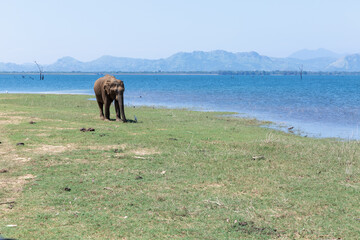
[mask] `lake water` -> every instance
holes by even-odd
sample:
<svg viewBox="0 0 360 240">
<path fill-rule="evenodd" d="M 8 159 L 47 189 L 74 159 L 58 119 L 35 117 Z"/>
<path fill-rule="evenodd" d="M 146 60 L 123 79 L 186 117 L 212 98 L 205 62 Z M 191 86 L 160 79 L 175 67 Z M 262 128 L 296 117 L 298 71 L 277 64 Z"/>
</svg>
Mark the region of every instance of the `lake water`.
<svg viewBox="0 0 360 240">
<path fill-rule="evenodd" d="M 337 137 L 347 139 L 360 139 L 360 76 L 304 76 L 302 80 L 297 76 L 236 76 L 202 75 L 116 75 L 117 78 L 123 80 L 125 84 L 125 104 L 134 105 L 163 106 L 173 108 L 186 108 L 207 111 L 223 111 L 238 112 L 239 116 L 254 117 L 263 120 L 268 120 L 287 127 L 294 127 L 295 132 L 314 137 Z M 101 76 L 93 75 L 46 75 L 44 80 L 39 80 L 38 75 L 0 75 L 0 93 L 54 93 L 87 94 L 93 95 L 93 83 Z"/>
</svg>

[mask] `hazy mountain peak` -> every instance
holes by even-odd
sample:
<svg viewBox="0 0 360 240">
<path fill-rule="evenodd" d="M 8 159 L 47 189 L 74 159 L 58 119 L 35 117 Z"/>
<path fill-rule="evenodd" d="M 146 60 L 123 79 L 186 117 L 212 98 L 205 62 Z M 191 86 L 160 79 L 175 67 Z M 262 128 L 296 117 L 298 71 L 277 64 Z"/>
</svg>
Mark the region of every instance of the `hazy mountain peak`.
<svg viewBox="0 0 360 240">
<path fill-rule="evenodd" d="M 68 56 L 58 59 L 55 63 L 45 66 L 44 67 L 45 71 L 82 71 L 82 65 L 83 63 L 76 59 L 72 57 Z"/>
<path fill-rule="evenodd" d="M 315 50 L 303 49 L 298 51 L 288 56 L 290 58 L 294 58 L 304 60 L 306 60 L 318 58 L 332 58 L 336 59 L 342 56 L 339 54 L 323 48 L 320 48 Z"/>
<path fill-rule="evenodd" d="M 67 62 L 65 63 L 76 62 L 80 62 L 80 61 L 74 58 L 69 56 L 64 56 L 66 57 L 63 57 L 57 60 L 56 62 L 59 63 L 63 63 Z"/>
<path fill-rule="evenodd" d="M 344 71 L 342 70 L 349 71 L 360 71 L 360 54 L 351 54 L 353 55 L 349 55 L 342 57 L 336 61 L 330 64 L 328 67 L 329 70 L 335 70 Z"/>
<path fill-rule="evenodd" d="M 249 55 L 256 56 L 260 56 L 260 54 L 255 51 L 251 51 L 247 53 L 249 53 Z"/>
</svg>

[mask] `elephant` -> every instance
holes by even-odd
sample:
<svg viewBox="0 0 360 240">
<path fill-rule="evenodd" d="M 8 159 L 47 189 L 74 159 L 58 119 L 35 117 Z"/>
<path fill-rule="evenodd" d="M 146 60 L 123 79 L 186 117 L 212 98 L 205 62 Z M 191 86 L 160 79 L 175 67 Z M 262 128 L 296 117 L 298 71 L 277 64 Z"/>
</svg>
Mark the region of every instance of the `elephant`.
<svg viewBox="0 0 360 240">
<path fill-rule="evenodd" d="M 96 97 L 97 102 L 100 110 L 100 119 L 108 121 L 110 120 L 110 111 L 109 111 L 111 103 L 114 101 L 115 108 L 116 114 L 116 121 L 120 121 L 125 122 L 127 121 L 125 116 L 124 107 L 124 101 L 123 96 L 125 89 L 123 81 L 116 79 L 114 76 L 108 75 L 100 78 L 95 81 L 94 86 L 94 90 Z M 103 105 L 105 105 L 105 117 L 103 110 Z"/>
</svg>

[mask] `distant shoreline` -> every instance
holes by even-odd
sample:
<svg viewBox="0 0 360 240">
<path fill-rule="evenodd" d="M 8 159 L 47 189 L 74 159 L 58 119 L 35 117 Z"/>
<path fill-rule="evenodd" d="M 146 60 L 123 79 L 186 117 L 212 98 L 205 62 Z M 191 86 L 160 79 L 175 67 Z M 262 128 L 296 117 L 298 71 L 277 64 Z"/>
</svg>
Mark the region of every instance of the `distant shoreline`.
<svg viewBox="0 0 360 240">
<path fill-rule="evenodd" d="M 44 75 L 98 75 L 100 76 L 108 74 L 115 75 L 244 75 L 250 75 L 256 76 L 260 75 L 265 76 L 267 75 L 272 76 L 293 76 L 300 75 L 300 71 L 221 71 L 199 72 L 193 72 L 188 72 L 43 72 Z M 302 74 L 304 76 L 308 75 L 325 76 L 347 76 L 356 75 L 356 76 L 360 75 L 360 72 L 321 72 L 303 71 Z M 0 72 L 0 75 L 39 75 L 39 72 Z"/>
<path fill-rule="evenodd" d="M 222 75 L 218 73 L 195 73 L 185 72 L 181 73 L 165 72 L 160 72 L 162 73 L 156 72 L 120 72 L 122 73 L 114 72 L 100 72 L 102 73 L 96 72 L 43 72 L 43 75 L 99 75 L 99 76 L 108 74 L 115 75 Z M 39 73 L 31 72 L 0 72 L 0 75 L 39 75 Z"/>
</svg>

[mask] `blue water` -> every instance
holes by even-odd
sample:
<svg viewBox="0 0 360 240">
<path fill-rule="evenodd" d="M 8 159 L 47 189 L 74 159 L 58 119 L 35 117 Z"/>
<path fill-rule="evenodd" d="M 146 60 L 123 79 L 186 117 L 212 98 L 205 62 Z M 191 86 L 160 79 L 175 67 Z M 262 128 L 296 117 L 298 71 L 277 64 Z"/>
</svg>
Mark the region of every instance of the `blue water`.
<svg viewBox="0 0 360 240">
<path fill-rule="evenodd" d="M 360 139 L 360 76 L 305 76 L 302 80 L 297 76 L 231 76 L 209 75 L 121 75 L 116 77 L 123 80 L 126 88 L 125 95 L 125 105 L 143 105 L 173 107 L 180 107 L 208 111 L 223 111 L 238 112 L 239 116 L 254 117 L 263 120 L 268 120 L 287 127 L 293 126 L 295 131 L 305 135 L 316 137 L 337 137 L 347 139 Z M 47 75 L 43 81 L 39 80 L 37 75 L 0 75 L 0 92 L 19 93 L 54 93 L 93 94 L 93 83 L 101 76 L 93 75 Z"/>
</svg>

